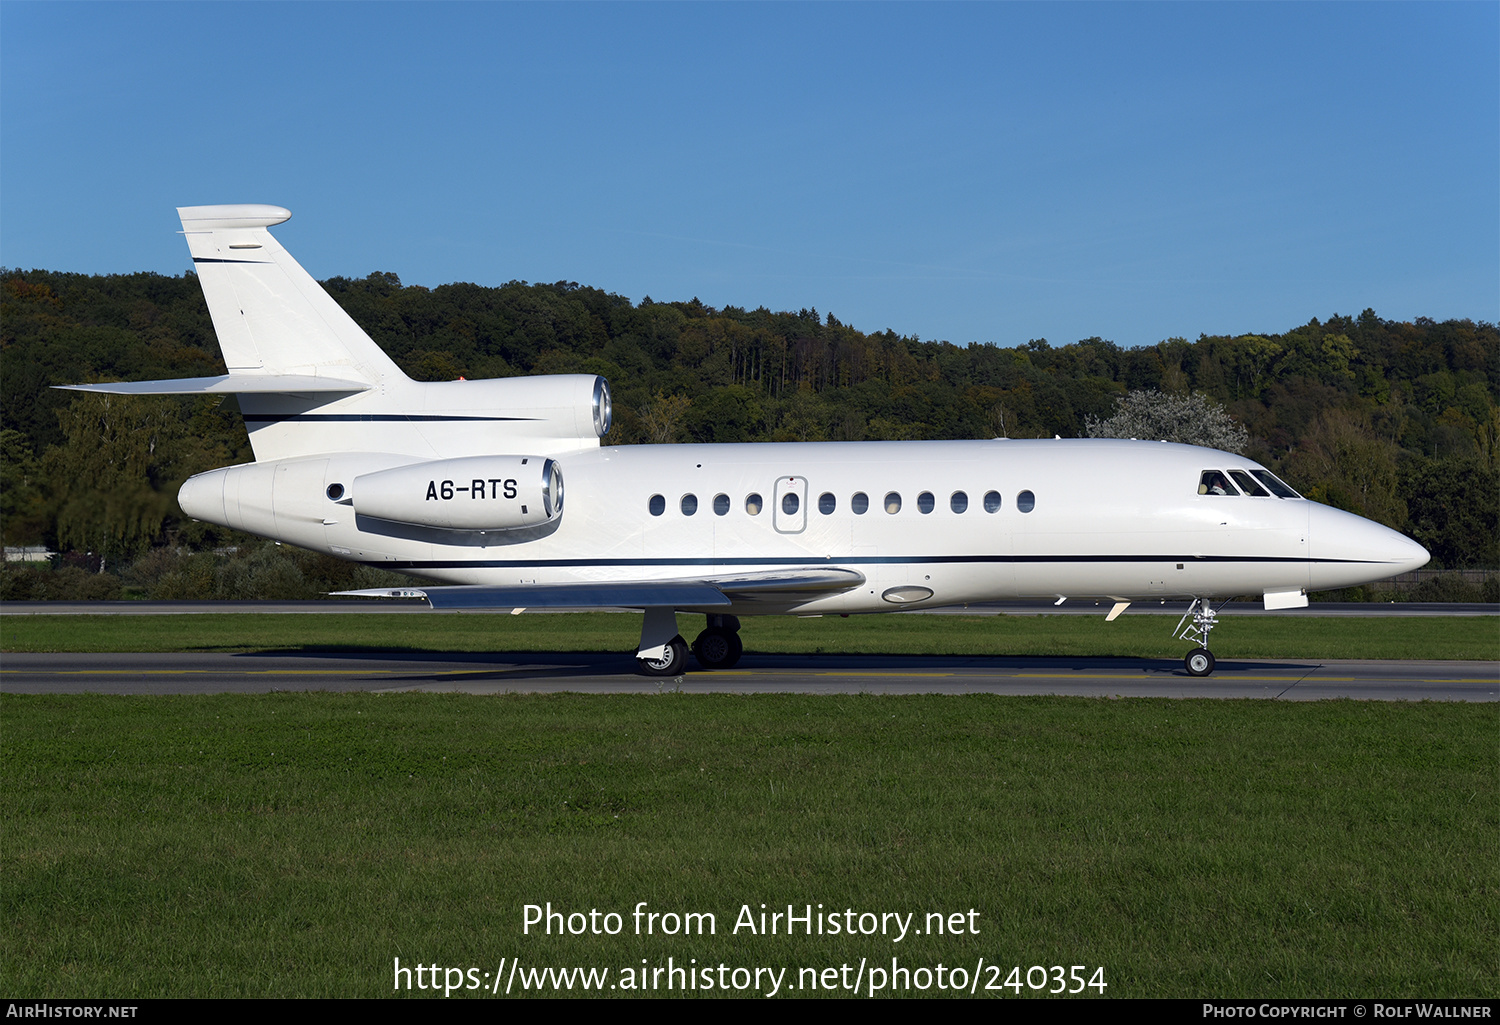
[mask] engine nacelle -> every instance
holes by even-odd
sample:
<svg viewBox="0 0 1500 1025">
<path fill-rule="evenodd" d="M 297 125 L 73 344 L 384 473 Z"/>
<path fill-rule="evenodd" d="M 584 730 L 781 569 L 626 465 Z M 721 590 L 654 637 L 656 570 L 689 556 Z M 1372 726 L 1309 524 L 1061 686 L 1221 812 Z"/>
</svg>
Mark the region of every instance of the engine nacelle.
<svg viewBox="0 0 1500 1025">
<path fill-rule="evenodd" d="M 361 475 L 347 485 L 329 484 L 329 498 L 352 507 L 357 514 L 397 522 L 453 530 L 502 531 L 546 524 L 563 513 L 563 479 L 559 465 L 550 458 L 531 456 L 476 456 L 418 463 Z"/>
</svg>

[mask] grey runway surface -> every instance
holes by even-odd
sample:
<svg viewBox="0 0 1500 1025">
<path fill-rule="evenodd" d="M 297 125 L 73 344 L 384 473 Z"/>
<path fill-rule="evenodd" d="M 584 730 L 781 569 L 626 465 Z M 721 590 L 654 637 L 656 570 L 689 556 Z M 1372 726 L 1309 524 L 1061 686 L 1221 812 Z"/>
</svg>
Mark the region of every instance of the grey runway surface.
<svg viewBox="0 0 1500 1025">
<path fill-rule="evenodd" d="M 235 614 L 317 614 L 366 613 L 461 614 L 455 611 L 436 613 L 422 600 L 299 601 L 25 602 L 0 602 L 0 615 L 114 615 Z M 1259 602 L 1231 602 L 1220 610 L 1220 615 L 1295 616 L 1411 617 L 1416 616 L 1500 616 L 1500 603 L 1313 603 L 1308 608 L 1266 611 Z M 1070 601 L 1060 606 L 1046 600 L 1020 600 L 926 609 L 905 610 L 898 614 L 1007 615 L 1106 615 L 1112 603 L 1089 600 Z M 1186 606 L 1185 600 L 1170 603 L 1137 602 L 1124 615 L 1181 615 Z M 462 614 L 510 614 L 508 609 L 467 611 Z"/>
<path fill-rule="evenodd" d="M 1178 661 L 1136 658 L 747 655 L 733 671 L 691 672 L 678 678 L 651 678 L 635 674 L 633 659 L 617 654 L 440 654 L 396 657 L 375 653 L 277 654 L 15 654 L 0 660 L 0 693 L 90 693 L 149 695 L 309 691 L 497 694 L 567 692 L 607 694 L 636 693 L 966 694 L 1248 698 L 1291 700 L 1351 699 L 1492 702 L 1500 700 L 1500 665 L 1475 661 L 1221 660 L 1211 678 L 1189 678 Z"/>
</svg>

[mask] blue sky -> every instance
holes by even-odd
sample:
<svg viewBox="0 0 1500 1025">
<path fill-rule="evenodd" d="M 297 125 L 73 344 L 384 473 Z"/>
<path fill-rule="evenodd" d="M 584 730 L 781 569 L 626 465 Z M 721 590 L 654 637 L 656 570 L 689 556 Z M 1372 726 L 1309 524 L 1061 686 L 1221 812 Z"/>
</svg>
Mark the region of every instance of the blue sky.
<svg viewBox="0 0 1500 1025">
<path fill-rule="evenodd" d="M 1500 321 L 1500 4 L 855 4 L 4 3 L 0 3 L 0 265 L 102 273 L 189 269 L 173 208 L 180 205 L 267 201 L 295 212 L 276 234 L 316 277 L 395 271 L 406 284 L 573 280 L 627 296 L 828 312 L 861 329 L 1012 346 L 1042 336 L 1059 345 L 1096 334 L 1128 346 L 1201 333 L 1276 332 L 1333 313 Z"/>
</svg>

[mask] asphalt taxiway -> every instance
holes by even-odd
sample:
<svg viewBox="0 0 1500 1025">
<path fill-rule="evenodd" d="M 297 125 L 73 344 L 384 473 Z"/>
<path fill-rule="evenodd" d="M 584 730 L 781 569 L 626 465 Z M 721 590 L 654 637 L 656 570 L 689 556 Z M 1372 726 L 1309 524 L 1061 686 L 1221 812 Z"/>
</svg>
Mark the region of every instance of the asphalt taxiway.
<svg viewBox="0 0 1500 1025">
<path fill-rule="evenodd" d="M 629 656 L 606 653 L 388 655 L 377 653 L 105 654 L 7 653 L 0 662 L 0 693 L 93 693 L 127 695 L 262 693 L 281 691 L 400 692 L 489 694 L 570 692 L 604 694 L 636 693 L 971 694 L 1315 700 L 1342 698 L 1363 700 L 1492 702 L 1500 699 L 1500 664 L 1485 661 L 1221 660 L 1212 677 L 1188 677 L 1179 661 L 1141 658 L 795 655 L 748 654 L 735 669 L 661 678 L 638 675 Z"/>
</svg>

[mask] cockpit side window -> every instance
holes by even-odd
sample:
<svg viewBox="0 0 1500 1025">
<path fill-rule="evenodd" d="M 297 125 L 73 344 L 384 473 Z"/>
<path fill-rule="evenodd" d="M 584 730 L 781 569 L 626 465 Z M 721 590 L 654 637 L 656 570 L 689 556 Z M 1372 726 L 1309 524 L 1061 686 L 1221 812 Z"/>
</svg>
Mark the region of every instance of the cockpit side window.
<svg viewBox="0 0 1500 1025">
<path fill-rule="evenodd" d="M 1248 473 L 1242 470 L 1230 470 L 1229 474 L 1245 494 L 1252 497 L 1270 497 L 1269 493 Z"/>
<path fill-rule="evenodd" d="M 1238 495 L 1237 491 L 1223 472 L 1218 470 L 1206 470 L 1202 473 L 1198 490 L 1199 495 Z"/>
<path fill-rule="evenodd" d="M 1271 492 L 1279 498 L 1288 499 L 1298 499 L 1302 497 L 1293 489 L 1287 485 L 1269 471 L 1261 469 L 1251 471 Z"/>
</svg>

